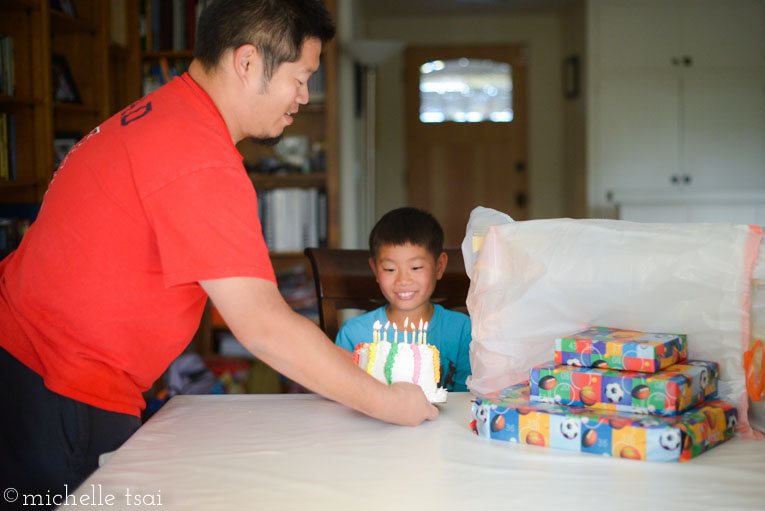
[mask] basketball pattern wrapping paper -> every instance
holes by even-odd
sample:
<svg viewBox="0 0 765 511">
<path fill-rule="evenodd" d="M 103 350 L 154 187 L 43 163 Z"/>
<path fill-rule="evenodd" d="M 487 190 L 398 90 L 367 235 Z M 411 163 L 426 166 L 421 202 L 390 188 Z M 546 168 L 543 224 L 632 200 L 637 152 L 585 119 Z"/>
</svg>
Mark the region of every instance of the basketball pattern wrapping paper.
<svg viewBox="0 0 765 511">
<path fill-rule="evenodd" d="M 536 401 L 646 414 L 677 415 L 705 401 L 716 398 L 719 370 L 719 363 L 706 361 L 689 360 L 670 366 L 655 374 L 638 372 L 559 365 L 550 363 L 531 368 L 529 377 L 531 401 Z"/>
<path fill-rule="evenodd" d="M 555 364 L 655 373 L 673 364 L 684 361 L 687 357 L 687 340 L 684 334 L 651 333 L 596 326 L 567 336 L 555 339 Z"/>
<path fill-rule="evenodd" d="M 480 437 L 544 447 L 645 461 L 673 462 L 690 460 L 732 437 L 737 423 L 737 409 L 724 401 L 708 401 L 678 416 L 650 416 L 625 412 L 536 402 L 531 402 L 528 384 L 522 383 L 493 395 L 476 398 L 472 405 L 473 419 L 471 427 Z"/>
</svg>

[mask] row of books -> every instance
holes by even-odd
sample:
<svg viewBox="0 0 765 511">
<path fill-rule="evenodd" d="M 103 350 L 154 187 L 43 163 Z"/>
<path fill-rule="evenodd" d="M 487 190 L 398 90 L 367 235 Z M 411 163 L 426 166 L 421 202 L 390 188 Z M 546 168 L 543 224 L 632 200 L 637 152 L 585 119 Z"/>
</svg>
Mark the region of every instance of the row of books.
<svg viewBox="0 0 765 511">
<path fill-rule="evenodd" d="M 13 38 L 7 35 L 0 35 L 0 94 L 13 95 L 15 87 L 14 72 Z"/>
<path fill-rule="evenodd" d="M 307 84 L 309 95 L 309 103 L 314 104 L 320 104 L 324 102 L 325 98 L 326 78 L 326 74 L 324 66 L 320 65 L 317 71 L 312 75 L 310 77 Z"/>
<path fill-rule="evenodd" d="M 168 50 L 177 51 L 193 49 L 194 45 L 197 20 L 202 11 L 212 0 L 144 0 L 141 5 L 140 32 L 141 47 L 143 51 L 155 51 Z"/>
<path fill-rule="evenodd" d="M 270 251 L 279 252 L 301 251 L 306 247 L 317 247 L 326 246 L 327 236 L 327 199 L 325 191 L 315 188 L 278 188 L 280 189 L 257 190 L 258 206 L 258 212 L 262 227 L 265 241 Z"/>
<path fill-rule="evenodd" d="M 0 181 L 6 181 L 15 179 L 17 175 L 16 162 L 16 133 L 15 118 L 14 114 L 0 112 Z"/>
</svg>

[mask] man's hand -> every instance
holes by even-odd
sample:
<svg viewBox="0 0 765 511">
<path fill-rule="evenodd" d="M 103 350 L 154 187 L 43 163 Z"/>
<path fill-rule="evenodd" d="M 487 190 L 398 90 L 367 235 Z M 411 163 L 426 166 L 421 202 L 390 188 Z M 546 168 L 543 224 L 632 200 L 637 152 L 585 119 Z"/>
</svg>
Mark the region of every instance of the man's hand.
<svg viewBox="0 0 765 511">
<path fill-rule="evenodd" d="M 398 382 L 390 385 L 389 390 L 394 393 L 393 401 L 393 405 L 387 412 L 391 414 L 390 418 L 386 416 L 381 416 L 380 419 L 392 423 L 410 426 L 414 426 L 418 425 L 425 420 L 435 420 L 438 416 L 439 412 L 437 408 L 427 400 L 421 388 L 413 383 Z"/>
</svg>

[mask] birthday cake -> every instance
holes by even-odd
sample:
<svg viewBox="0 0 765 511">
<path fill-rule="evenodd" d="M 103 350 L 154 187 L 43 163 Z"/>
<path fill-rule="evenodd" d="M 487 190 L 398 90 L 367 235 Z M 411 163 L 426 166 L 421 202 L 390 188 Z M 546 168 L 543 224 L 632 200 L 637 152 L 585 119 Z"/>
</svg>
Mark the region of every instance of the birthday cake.
<svg viewBox="0 0 765 511">
<path fill-rule="evenodd" d="M 439 351 L 435 346 L 427 344 L 425 335 L 416 336 L 416 332 L 412 332 L 411 340 L 404 336 L 404 342 L 398 342 L 397 335 L 393 342 L 389 342 L 381 337 L 379 333 L 380 327 L 376 325 L 373 341 L 357 344 L 354 351 L 354 362 L 372 376 L 383 383 L 390 384 L 397 382 L 407 382 L 414 383 L 420 386 L 430 402 L 439 403 L 446 402 L 447 389 L 436 387 L 440 379 L 440 364 Z"/>
</svg>

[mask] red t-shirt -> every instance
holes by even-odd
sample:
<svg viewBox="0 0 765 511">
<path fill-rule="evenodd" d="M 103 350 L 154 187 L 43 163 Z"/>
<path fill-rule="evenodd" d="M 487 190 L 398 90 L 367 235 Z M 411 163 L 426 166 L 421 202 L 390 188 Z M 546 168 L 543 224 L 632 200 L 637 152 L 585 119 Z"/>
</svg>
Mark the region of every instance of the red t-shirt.
<svg viewBox="0 0 765 511">
<path fill-rule="evenodd" d="M 74 147 L 57 171 L 47 191 L 38 217 L 24 237 L 19 248 L 0 263 L 0 346 L 41 376 L 49 390 L 103 409 L 137 415 L 145 406 L 142 395 L 190 341 L 198 326 L 207 296 L 197 281 L 246 275 L 275 281 L 257 214 L 256 194 L 223 120 L 209 96 L 186 73 L 102 123 Z"/>
</svg>

